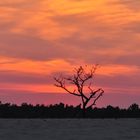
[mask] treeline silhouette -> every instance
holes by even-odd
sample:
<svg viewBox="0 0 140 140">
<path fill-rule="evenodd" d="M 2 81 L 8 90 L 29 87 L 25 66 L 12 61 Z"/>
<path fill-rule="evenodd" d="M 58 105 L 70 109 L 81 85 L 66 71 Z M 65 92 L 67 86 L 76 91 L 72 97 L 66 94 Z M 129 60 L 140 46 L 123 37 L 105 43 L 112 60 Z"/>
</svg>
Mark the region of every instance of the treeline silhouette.
<svg viewBox="0 0 140 140">
<path fill-rule="evenodd" d="M 82 118 L 82 112 L 81 105 L 79 105 L 75 107 L 71 105 L 66 105 L 62 103 L 57 104 L 53 105 L 47 105 L 49 106 L 42 105 L 38 105 L 40 104 L 35 105 L 24 103 L 23 103 L 19 106 L 15 104 L 5 103 L 0 102 L 0 118 Z M 86 118 L 140 118 L 140 109 L 138 104 L 135 103 L 131 105 L 126 109 L 121 109 L 118 107 L 114 107 L 110 105 L 104 108 L 88 108 L 86 111 Z"/>
</svg>

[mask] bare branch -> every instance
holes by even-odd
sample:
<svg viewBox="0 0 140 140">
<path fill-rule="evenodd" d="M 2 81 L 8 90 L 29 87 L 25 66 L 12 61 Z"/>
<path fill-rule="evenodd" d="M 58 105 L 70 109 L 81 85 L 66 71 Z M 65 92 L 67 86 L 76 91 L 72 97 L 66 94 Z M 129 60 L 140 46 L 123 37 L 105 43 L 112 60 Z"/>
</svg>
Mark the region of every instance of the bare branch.
<svg viewBox="0 0 140 140">
<path fill-rule="evenodd" d="M 90 93 L 91 95 L 90 94 L 89 100 L 95 96 L 96 94 L 97 93 L 103 90 L 101 89 L 99 89 Z"/>
<path fill-rule="evenodd" d="M 93 103 L 87 108 L 93 107 L 91 106 L 96 105 L 97 100 L 103 95 L 104 91 L 105 90 L 100 89 L 101 92 L 99 94 L 94 100 Z"/>
<path fill-rule="evenodd" d="M 64 79 L 61 79 L 54 77 L 54 80 L 58 83 L 54 85 L 63 89 L 69 93 L 76 96 L 82 96 L 79 94 L 75 93 L 75 90 L 72 92 L 65 87 L 65 83 Z"/>
</svg>

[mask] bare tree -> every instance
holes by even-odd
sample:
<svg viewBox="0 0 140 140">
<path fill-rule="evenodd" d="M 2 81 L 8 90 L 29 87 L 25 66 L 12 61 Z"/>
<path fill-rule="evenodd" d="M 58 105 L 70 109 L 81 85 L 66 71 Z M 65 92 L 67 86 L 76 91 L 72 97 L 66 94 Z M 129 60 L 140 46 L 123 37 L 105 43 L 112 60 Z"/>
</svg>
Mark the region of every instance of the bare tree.
<svg viewBox="0 0 140 140">
<path fill-rule="evenodd" d="M 87 66 L 85 67 L 81 66 L 76 69 L 75 68 L 75 73 L 71 76 L 69 76 L 65 77 L 61 76 L 58 78 L 54 77 L 54 78 L 56 82 L 55 86 L 59 87 L 63 89 L 68 93 L 76 96 L 81 98 L 82 102 L 83 117 L 85 117 L 85 113 L 87 108 L 92 107 L 95 105 L 96 105 L 97 100 L 103 95 L 104 91 L 102 88 L 101 88 L 94 90 L 92 87 L 91 80 L 93 79 L 95 72 L 97 68 L 97 65 L 96 65 L 86 70 Z M 68 87 L 69 86 L 65 84 L 71 84 L 75 86 L 75 88 L 72 92 Z M 90 93 L 87 93 L 86 87 L 88 88 L 88 92 Z"/>
</svg>

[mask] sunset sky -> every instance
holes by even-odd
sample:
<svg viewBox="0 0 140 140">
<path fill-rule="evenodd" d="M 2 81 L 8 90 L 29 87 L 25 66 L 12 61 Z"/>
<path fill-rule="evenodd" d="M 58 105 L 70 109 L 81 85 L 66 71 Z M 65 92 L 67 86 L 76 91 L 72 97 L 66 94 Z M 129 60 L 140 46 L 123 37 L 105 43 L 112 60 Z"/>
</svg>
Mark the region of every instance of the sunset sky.
<svg viewBox="0 0 140 140">
<path fill-rule="evenodd" d="M 113 105 L 126 107 L 135 102 L 140 104 L 140 0 L 58 0 L 1 0 L 0 3 L 0 100 L 3 102 L 19 103 L 24 102 L 46 104 L 62 102 L 70 104 L 78 104 L 78 98 L 68 94 L 54 86 L 55 81 L 53 79 L 54 76 L 63 73 L 71 73 L 76 66 L 83 65 L 101 64 L 96 73 L 93 86 L 96 88 L 102 87 L 106 92 L 99 102 L 99 106 L 105 106 L 109 104 Z"/>
</svg>

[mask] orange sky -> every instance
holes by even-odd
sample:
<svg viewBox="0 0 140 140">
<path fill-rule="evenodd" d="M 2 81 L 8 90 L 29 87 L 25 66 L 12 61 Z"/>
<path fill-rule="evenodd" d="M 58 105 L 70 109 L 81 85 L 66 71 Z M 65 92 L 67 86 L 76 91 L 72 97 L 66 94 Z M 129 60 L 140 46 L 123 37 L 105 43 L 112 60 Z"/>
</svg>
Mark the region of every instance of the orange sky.
<svg viewBox="0 0 140 140">
<path fill-rule="evenodd" d="M 101 65 L 97 71 L 95 81 L 95 86 L 104 88 L 106 92 L 104 96 L 108 97 L 109 94 L 113 97 L 110 100 L 106 98 L 102 103 L 109 104 L 117 97 L 119 98 L 123 93 L 125 98 L 123 102 L 118 101 L 114 105 L 120 105 L 129 103 L 127 98 L 129 95 L 133 97 L 138 96 L 139 98 L 138 102 L 140 103 L 140 83 L 139 85 L 140 77 L 140 8 L 140 1 L 136 0 L 99 0 L 97 1 L 89 0 L 29 0 L 4 0 L 0 2 L 0 78 L 0 97 L 3 101 L 18 102 L 17 95 L 16 93 L 19 93 L 18 97 L 20 101 L 24 101 L 26 99 L 19 96 L 20 92 L 24 96 L 28 97 L 34 94 L 40 94 L 40 98 L 31 100 L 31 102 L 36 99 L 36 102 L 48 102 L 42 100 L 41 93 L 45 94 L 47 99 L 49 96 L 49 103 L 51 103 L 51 94 L 64 92 L 54 87 L 53 76 L 62 73 L 71 73 L 72 69 L 80 65 L 92 65 L 97 63 Z M 71 102 L 65 97 L 62 101 Z M 52 98 L 53 103 L 58 102 L 56 97 L 54 101 Z M 136 102 L 135 98 L 129 102 Z"/>
</svg>

